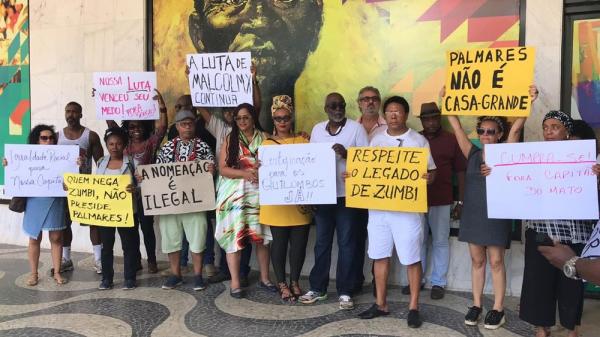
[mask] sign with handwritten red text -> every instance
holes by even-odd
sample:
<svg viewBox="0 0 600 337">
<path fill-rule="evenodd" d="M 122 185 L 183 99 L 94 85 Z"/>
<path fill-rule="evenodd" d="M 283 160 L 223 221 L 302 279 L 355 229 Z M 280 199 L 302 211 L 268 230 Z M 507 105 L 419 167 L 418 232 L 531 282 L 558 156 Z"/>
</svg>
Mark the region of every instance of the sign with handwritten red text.
<svg viewBox="0 0 600 337">
<path fill-rule="evenodd" d="M 570 141 L 556 141 L 485 145 L 485 162 L 492 170 L 486 181 L 488 218 L 520 219 L 599 219 L 597 178 L 591 168 L 596 162 L 596 145 L 594 140 L 572 140 Z"/>
<path fill-rule="evenodd" d="M 95 72 L 93 75 L 93 81 L 95 102 L 97 119 L 104 120 L 154 120 L 159 119 L 159 111 L 158 102 L 154 100 L 156 84 L 156 72 Z"/>
<path fill-rule="evenodd" d="M 187 54 L 187 66 L 189 70 L 188 80 L 193 106 L 200 107 L 235 107 L 243 103 L 253 103 L 252 97 L 253 91 L 251 69 L 252 62 L 250 52 L 232 52 L 230 53 L 214 53 L 192 54 Z"/>
</svg>

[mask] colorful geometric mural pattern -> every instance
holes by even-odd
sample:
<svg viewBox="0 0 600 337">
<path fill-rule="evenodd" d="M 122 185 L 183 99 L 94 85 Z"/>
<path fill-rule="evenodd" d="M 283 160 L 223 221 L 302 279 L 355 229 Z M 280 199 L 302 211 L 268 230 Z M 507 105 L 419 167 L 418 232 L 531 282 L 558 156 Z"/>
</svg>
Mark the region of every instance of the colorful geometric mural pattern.
<svg viewBox="0 0 600 337">
<path fill-rule="evenodd" d="M 596 129 L 600 127 L 600 51 L 598 42 L 600 27 L 600 19 L 574 20 L 572 42 L 573 40 L 572 77 L 572 81 L 571 112 L 574 117 L 580 117 Z"/>
</svg>

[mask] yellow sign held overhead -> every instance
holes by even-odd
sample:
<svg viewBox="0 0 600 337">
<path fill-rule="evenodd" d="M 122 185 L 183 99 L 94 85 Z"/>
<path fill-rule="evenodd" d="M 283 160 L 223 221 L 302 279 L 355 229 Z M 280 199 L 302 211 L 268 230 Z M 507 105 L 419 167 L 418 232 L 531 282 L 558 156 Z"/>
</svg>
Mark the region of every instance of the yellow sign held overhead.
<svg viewBox="0 0 600 337">
<path fill-rule="evenodd" d="M 533 80 L 535 57 L 535 49 L 531 47 L 513 47 L 511 48 L 500 48 L 466 49 L 447 52 L 447 72 L 445 97 L 442 102 L 442 110 L 444 115 L 485 115 L 519 117 L 529 116 L 531 109 L 531 99 L 528 92 Z"/>
<path fill-rule="evenodd" d="M 346 197 L 346 206 L 350 207 L 383 210 L 411 212 L 427 212 L 427 181 L 423 177 L 427 170 L 429 151 L 425 148 L 379 147 L 359 147 L 349 148 L 347 159 Z"/>
<path fill-rule="evenodd" d="M 126 187 L 131 183 L 131 177 L 128 175 L 104 175 L 72 174 L 66 173 L 64 176 L 64 182 L 68 188 L 67 197 L 68 206 L 71 219 L 80 223 L 109 227 L 134 227 L 132 194 L 126 191 Z"/>
</svg>

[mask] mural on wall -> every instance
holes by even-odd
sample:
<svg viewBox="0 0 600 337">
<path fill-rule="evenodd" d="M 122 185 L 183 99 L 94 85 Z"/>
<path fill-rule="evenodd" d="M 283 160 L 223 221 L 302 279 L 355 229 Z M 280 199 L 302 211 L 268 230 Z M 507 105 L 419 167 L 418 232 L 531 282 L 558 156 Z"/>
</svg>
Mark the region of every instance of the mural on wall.
<svg viewBox="0 0 600 337">
<path fill-rule="evenodd" d="M 348 115 L 355 119 L 359 113 L 356 101 L 359 89 L 367 85 L 378 87 L 384 98 L 396 94 L 406 97 L 411 104 L 411 111 L 418 111 L 422 102 L 438 101 L 438 94 L 445 80 L 445 52 L 451 49 L 517 46 L 519 41 L 519 0 L 352 0 L 242 0 L 232 1 L 210 0 L 189 0 L 183 1 L 153 0 L 153 63 L 158 75 L 158 84 L 171 108 L 178 96 L 189 92 L 185 72 L 185 54 L 200 52 L 250 51 L 257 66 L 263 104 L 261 122 L 267 128 L 271 126 L 269 110 L 272 95 L 293 94 L 296 107 L 296 129 L 309 132 L 316 122 L 327 119 L 322 107 L 326 93 L 338 91 L 346 98 Z M 408 123 L 419 130 L 421 125 L 414 117 Z M 463 121 L 472 129 L 474 118 L 465 117 Z"/>
<path fill-rule="evenodd" d="M 4 156 L 4 144 L 9 143 L 13 144 L 26 143 L 30 127 L 30 93 L 29 24 L 28 1 L 18 0 L 1 0 L 0 5 L 0 128 L 0 158 Z M 0 185 L 4 185 L 4 170 L 0 167 Z"/>
<path fill-rule="evenodd" d="M 571 78 L 571 114 L 576 118 L 580 117 L 596 129 L 600 127 L 600 54 L 599 43 L 600 19 L 587 19 L 583 20 L 575 20 L 573 24 Z"/>
</svg>

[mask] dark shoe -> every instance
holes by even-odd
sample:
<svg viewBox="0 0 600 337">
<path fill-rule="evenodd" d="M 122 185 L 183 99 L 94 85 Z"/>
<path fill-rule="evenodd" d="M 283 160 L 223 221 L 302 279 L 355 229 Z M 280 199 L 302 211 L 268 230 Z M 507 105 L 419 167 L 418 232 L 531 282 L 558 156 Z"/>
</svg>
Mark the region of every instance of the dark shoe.
<svg viewBox="0 0 600 337">
<path fill-rule="evenodd" d="M 229 280 L 232 278 L 230 276 L 220 272 L 215 275 L 208 278 L 208 282 L 211 283 L 218 283 Z"/>
<path fill-rule="evenodd" d="M 433 286 L 431 290 L 431 294 L 430 295 L 431 299 L 436 300 L 443 299 L 445 294 L 445 290 L 443 287 L 439 286 Z"/>
<path fill-rule="evenodd" d="M 358 315 L 360 319 L 372 319 L 381 316 L 385 316 L 389 315 L 389 312 L 380 310 L 377 304 L 373 304 L 370 308 L 363 312 Z"/>
<path fill-rule="evenodd" d="M 505 322 L 505 318 L 504 311 L 490 310 L 492 311 L 488 311 L 484 320 L 484 326 L 487 330 L 488 329 L 494 330 L 500 328 Z"/>
<path fill-rule="evenodd" d="M 194 283 L 193 290 L 198 291 L 200 291 L 206 289 L 206 284 L 203 279 L 202 275 L 195 275 L 194 278 Z"/>
<path fill-rule="evenodd" d="M 113 288 L 113 282 L 108 280 L 102 280 L 99 286 L 98 287 L 99 290 L 108 290 Z"/>
<path fill-rule="evenodd" d="M 231 289 L 230 292 L 230 296 L 237 299 L 241 299 L 245 297 L 245 291 L 241 288 L 237 288 L 235 289 Z"/>
<path fill-rule="evenodd" d="M 481 307 L 473 306 L 471 307 L 470 307 L 465 317 L 465 324 L 469 326 L 476 326 L 479 322 L 482 311 Z"/>
<path fill-rule="evenodd" d="M 269 291 L 267 292 L 277 293 L 278 291 L 277 287 L 272 283 L 271 282 L 265 283 L 261 281 L 260 281 L 258 285 L 258 288 L 264 290 Z M 241 281 L 240 283 L 242 283 Z"/>
<path fill-rule="evenodd" d="M 404 295 L 410 295 L 410 287 L 409 285 L 402 287 L 401 293 Z M 424 288 L 424 284 L 421 284 L 420 290 L 423 290 Z"/>
<path fill-rule="evenodd" d="M 183 279 L 180 277 L 174 275 L 170 275 L 162 286 L 162 289 L 168 289 L 166 290 L 173 289 L 183 283 Z"/>
<path fill-rule="evenodd" d="M 408 327 L 413 328 L 418 328 L 422 325 L 422 321 L 420 318 L 419 311 L 417 310 L 409 310 L 407 321 Z"/>
<path fill-rule="evenodd" d="M 125 281 L 122 288 L 124 290 L 132 290 L 136 288 L 136 281 L 134 280 L 125 280 Z"/>
<path fill-rule="evenodd" d="M 247 274 L 246 276 L 240 276 L 240 286 L 243 288 L 247 288 L 249 286 L 249 282 Z"/>
<path fill-rule="evenodd" d="M 149 262 L 148 263 L 148 273 L 153 274 L 159 273 L 158 272 L 158 270 L 156 262 L 153 263 Z"/>
</svg>

